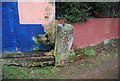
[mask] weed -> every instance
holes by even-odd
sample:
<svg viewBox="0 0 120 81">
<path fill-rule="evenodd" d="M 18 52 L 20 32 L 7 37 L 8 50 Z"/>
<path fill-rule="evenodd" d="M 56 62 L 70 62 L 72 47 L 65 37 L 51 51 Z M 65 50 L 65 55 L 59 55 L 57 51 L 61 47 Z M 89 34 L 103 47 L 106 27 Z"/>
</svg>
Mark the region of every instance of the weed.
<svg viewBox="0 0 120 81">
<path fill-rule="evenodd" d="M 75 54 L 77 55 L 80 54 L 84 54 L 88 56 L 91 55 L 95 55 L 97 53 L 94 51 L 94 47 L 90 46 L 83 48 L 81 48 L 78 50 L 79 49 L 75 50 Z"/>
<path fill-rule="evenodd" d="M 44 69 L 49 70 L 47 69 L 52 69 L 52 66 L 45 66 Z"/>
<path fill-rule="evenodd" d="M 115 39 L 111 39 L 110 42 L 114 43 L 115 42 L 119 39 L 117 38 L 113 38 Z"/>
<path fill-rule="evenodd" d="M 60 71 L 60 68 L 58 67 L 54 67 L 56 68 L 52 69 L 52 73 L 55 73 L 56 71 Z"/>
<path fill-rule="evenodd" d="M 109 40 L 110 41 L 106 44 L 113 44 L 114 43 L 119 39 L 116 38 Z"/>
<path fill-rule="evenodd" d="M 110 55 L 115 56 L 119 54 L 120 53 L 111 52 Z"/>
<path fill-rule="evenodd" d="M 79 64 L 80 67 L 83 67 L 85 65 L 83 64 Z"/>
<path fill-rule="evenodd" d="M 89 64 L 90 68 L 91 67 L 95 66 L 93 64 Z"/>
<path fill-rule="evenodd" d="M 82 51 L 83 53 L 84 51 L 84 54 L 88 56 L 91 55 L 95 55 L 97 53 L 95 52 L 93 47 L 85 47 L 87 48 L 83 48 Z"/>
<path fill-rule="evenodd" d="M 86 50 L 85 53 L 85 55 L 95 55 L 95 51 L 91 49 L 90 50 Z"/>
</svg>

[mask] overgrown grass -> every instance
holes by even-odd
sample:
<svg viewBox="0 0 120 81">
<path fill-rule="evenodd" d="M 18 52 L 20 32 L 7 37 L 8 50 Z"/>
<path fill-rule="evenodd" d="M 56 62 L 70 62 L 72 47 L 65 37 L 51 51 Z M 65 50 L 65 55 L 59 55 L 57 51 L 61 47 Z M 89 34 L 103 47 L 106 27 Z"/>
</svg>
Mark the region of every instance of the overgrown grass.
<svg viewBox="0 0 120 81">
<path fill-rule="evenodd" d="M 12 65 L 12 66 L 7 65 L 3 65 L 3 77 L 7 79 L 29 79 L 27 78 L 31 79 L 38 78 L 42 78 L 46 77 L 46 78 L 52 75 L 55 75 L 55 71 L 56 72 L 60 70 L 58 67 L 51 66 L 41 67 L 33 67 L 29 68 L 25 67 L 15 66 Z"/>
</svg>

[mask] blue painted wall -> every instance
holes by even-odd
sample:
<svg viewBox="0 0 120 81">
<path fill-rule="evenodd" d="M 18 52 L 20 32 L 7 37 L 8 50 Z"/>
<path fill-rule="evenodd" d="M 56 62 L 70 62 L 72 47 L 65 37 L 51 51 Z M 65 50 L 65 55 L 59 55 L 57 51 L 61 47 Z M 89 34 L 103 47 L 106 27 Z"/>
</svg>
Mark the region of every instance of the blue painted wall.
<svg viewBox="0 0 120 81">
<path fill-rule="evenodd" d="M 5 51 L 16 51 L 16 33 L 14 27 L 15 29 L 14 25 L 15 27 L 14 22 L 14 17 L 12 8 L 12 4 L 10 3 L 4 3 L 6 2 L 2 3 L 2 50 Z"/>
<path fill-rule="evenodd" d="M 2 5 L 2 50 L 3 52 L 7 51 L 8 52 L 23 51 L 32 51 L 37 48 L 39 48 L 39 50 L 47 50 L 51 48 L 51 46 L 45 46 L 41 43 L 42 44 L 37 44 L 34 42 L 32 37 L 33 37 L 39 34 L 45 34 L 44 29 L 44 27 L 40 24 L 20 24 L 19 22 L 18 7 L 18 3 L 16 2 L 3 2 Z"/>
</svg>

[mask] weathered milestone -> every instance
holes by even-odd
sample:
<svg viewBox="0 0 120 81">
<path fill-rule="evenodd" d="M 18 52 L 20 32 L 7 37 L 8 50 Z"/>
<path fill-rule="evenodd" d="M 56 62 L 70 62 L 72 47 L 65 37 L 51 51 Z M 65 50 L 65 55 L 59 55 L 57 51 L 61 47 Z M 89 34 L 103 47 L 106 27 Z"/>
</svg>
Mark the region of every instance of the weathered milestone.
<svg viewBox="0 0 120 81">
<path fill-rule="evenodd" d="M 75 54 L 72 50 L 71 48 L 73 40 L 73 33 L 74 29 L 72 25 L 68 24 L 59 24 L 57 30 L 56 35 L 55 50 L 55 54 L 54 52 L 55 58 L 55 62 L 56 66 L 60 65 L 64 65 L 65 63 L 70 62 L 75 60 Z"/>
</svg>

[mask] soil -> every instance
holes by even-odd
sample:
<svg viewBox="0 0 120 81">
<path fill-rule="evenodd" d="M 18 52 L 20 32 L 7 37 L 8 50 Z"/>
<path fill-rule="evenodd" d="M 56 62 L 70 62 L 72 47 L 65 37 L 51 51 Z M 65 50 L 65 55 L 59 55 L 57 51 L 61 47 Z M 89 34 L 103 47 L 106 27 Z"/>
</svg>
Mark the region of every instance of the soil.
<svg viewBox="0 0 120 81">
<path fill-rule="evenodd" d="M 87 57 L 83 54 L 78 54 L 78 56 L 76 56 L 76 62 L 71 63 L 66 65 L 67 66 L 61 67 L 61 70 L 55 74 L 60 74 L 64 75 L 64 76 L 60 78 L 67 79 L 94 79 L 117 79 L 118 77 L 118 49 L 119 43 L 118 45 L 118 40 L 116 40 L 112 41 L 114 40 L 110 41 L 108 42 L 110 43 L 104 44 L 104 42 L 103 42 L 96 46 L 93 46 L 95 51 L 96 51 L 97 54 L 96 55 L 92 55 L 88 57 Z"/>
<path fill-rule="evenodd" d="M 104 63 L 100 64 L 99 65 L 94 67 L 94 68 L 86 70 L 86 72 L 80 75 L 80 74 L 75 75 L 70 78 L 79 79 L 79 78 L 88 79 L 118 79 L 118 65 L 117 61 L 118 63 L 118 59 L 119 58 L 115 57 L 112 59 L 107 60 L 109 61 L 103 62 Z"/>
<path fill-rule="evenodd" d="M 109 54 L 103 55 L 105 54 L 100 54 L 102 55 L 93 56 L 95 57 L 90 57 L 86 58 L 86 57 L 82 59 L 78 60 L 75 62 L 67 64 L 66 66 L 60 67 L 60 70 L 54 73 L 58 75 L 56 76 L 51 76 L 44 78 L 47 79 L 45 78 L 50 79 L 56 78 L 65 79 L 118 79 L 118 55 L 114 55 L 112 56 Z M 59 74 L 59 78 L 58 76 Z"/>
</svg>

